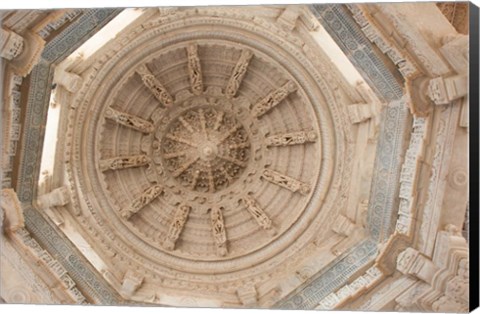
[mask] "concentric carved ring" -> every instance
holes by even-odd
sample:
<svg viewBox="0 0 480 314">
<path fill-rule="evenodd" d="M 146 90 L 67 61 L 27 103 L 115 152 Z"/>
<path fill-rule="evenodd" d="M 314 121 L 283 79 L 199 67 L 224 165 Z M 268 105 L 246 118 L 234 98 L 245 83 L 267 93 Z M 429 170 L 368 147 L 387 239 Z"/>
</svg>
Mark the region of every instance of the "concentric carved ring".
<svg viewBox="0 0 480 314">
<path fill-rule="evenodd" d="M 237 180 L 246 167 L 250 156 L 250 144 L 247 132 L 242 124 L 237 121 L 233 114 L 219 108 L 209 106 L 189 109 L 173 120 L 162 140 L 160 153 L 165 167 L 171 176 L 175 178 L 180 185 L 193 191 L 214 193 L 227 187 Z"/>
</svg>

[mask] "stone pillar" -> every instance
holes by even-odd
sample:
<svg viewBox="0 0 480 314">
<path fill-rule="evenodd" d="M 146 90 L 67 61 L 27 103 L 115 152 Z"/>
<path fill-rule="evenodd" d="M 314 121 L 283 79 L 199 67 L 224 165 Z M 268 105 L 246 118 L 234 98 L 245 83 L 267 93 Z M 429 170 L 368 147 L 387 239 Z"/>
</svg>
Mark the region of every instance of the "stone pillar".
<svg viewBox="0 0 480 314">
<path fill-rule="evenodd" d="M 21 54 L 24 48 L 24 38 L 19 35 L 11 31 L 3 29 L 0 29 L 0 56 L 8 60 L 12 60 Z"/>
</svg>

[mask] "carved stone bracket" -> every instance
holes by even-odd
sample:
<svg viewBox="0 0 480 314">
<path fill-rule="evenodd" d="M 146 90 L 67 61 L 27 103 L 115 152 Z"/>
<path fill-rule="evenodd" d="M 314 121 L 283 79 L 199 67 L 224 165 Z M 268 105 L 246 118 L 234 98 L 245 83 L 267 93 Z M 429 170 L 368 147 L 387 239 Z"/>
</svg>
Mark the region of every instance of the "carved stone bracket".
<svg viewBox="0 0 480 314">
<path fill-rule="evenodd" d="M 127 113 L 121 112 L 116 110 L 112 108 L 108 108 L 105 113 L 105 117 L 114 121 L 122 125 L 136 130 L 145 133 L 149 133 L 153 132 L 154 128 L 153 124 L 145 120 Z"/>
<path fill-rule="evenodd" d="M 80 89 L 82 85 L 83 81 L 82 77 L 74 73 L 66 71 L 63 69 L 59 69 L 55 71 L 54 78 L 54 83 L 56 83 L 62 86 L 68 91 L 72 93 L 74 93 Z"/>
<path fill-rule="evenodd" d="M 13 189 L 2 189 L 0 200 L 0 206 L 2 207 L 5 217 L 4 219 L 5 221 L 4 229 L 7 231 L 14 232 L 19 229 L 24 227 L 24 220 L 23 211 L 19 200 L 18 199 L 17 195 Z"/>
<path fill-rule="evenodd" d="M 142 284 L 144 279 L 144 277 L 130 270 L 128 270 L 125 274 L 125 275 L 122 282 L 121 293 L 124 297 L 129 298 L 131 298 L 133 295 L 139 288 Z"/>
<path fill-rule="evenodd" d="M 68 187 L 65 186 L 54 189 L 50 193 L 44 194 L 40 196 L 39 197 L 37 201 L 38 206 L 42 209 L 45 209 L 57 206 L 62 206 L 66 205 L 71 202 L 69 201 L 71 200 L 70 196 L 70 192 L 68 188 Z"/>
<path fill-rule="evenodd" d="M 159 102 L 166 107 L 170 107 L 173 103 L 173 98 L 168 92 L 164 86 L 160 83 L 144 64 L 137 69 L 137 73 L 140 75 L 143 82 L 146 86 L 152 93 Z"/>
<path fill-rule="evenodd" d="M 298 192 L 301 194 L 306 195 L 311 191 L 310 185 L 275 171 L 269 169 L 265 169 L 262 174 L 262 178 L 270 182 L 280 186 L 289 190 L 293 192 Z"/>
<path fill-rule="evenodd" d="M 154 200 L 163 192 L 163 187 L 159 185 L 155 185 L 148 188 L 138 197 L 134 199 L 130 206 L 123 208 L 120 212 L 123 218 L 128 219 Z"/>
<path fill-rule="evenodd" d="M 215 243 L 217 250 L 217 255 L 221 256 L 225 256 L 227 253 L 227 238 L 223 215 L 222 213 L 222 209 L 217 207 L 213 207 L 210 211 L 210 217 L 211 223 L 212 233 Z"/>
<path fill-rule="evenodd" d="M 430 80 L 428 87 L 428 95 L 433 102 L 437 105 L 445 105 L 450 103 L 453 101 L 463 97 L 467 95 L 468 91 L 468 78 L 466 74 L 447 77 L 438 77 Z"/>
<path fill-rule="evenodd" d="M 0 56 L 8 60 L 12 60 L 21 54 L 24 48 L 24 38 L 12 31 L 6 30 L 2 28 L 0 30 L 0 43 L 2 43 L 0 47 Z"/>
</svg>

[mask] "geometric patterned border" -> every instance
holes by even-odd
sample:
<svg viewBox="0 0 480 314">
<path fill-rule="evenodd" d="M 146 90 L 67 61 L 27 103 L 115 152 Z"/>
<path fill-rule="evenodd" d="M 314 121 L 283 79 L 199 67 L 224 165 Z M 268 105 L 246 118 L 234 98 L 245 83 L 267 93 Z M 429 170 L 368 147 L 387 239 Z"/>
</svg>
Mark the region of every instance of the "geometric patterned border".
<svg viewBox="0 0 480 314">
<path fill-rule="evenodd" d="M 380 52 L 376 53 L 376 49 L 357 24 L 348 10 L 344 5 L 334 4 L 314 4 L 309 6 L 311 10 L 318 20 L 366 81 L 372 88 L 383 102 L 387 102 L 400 99 L 403 95 L 402 85 L 397 81 L 389 69 L 384 65 L 384 59 L 379 56 Z"/>
<path fill-rule="evenodd" d="M 368 218 L 369 238 L 360 243 L 350 250 L 336 259 L 310 280 L 294 291 L 284 300 L 275 305 L 275 308 L 304 310 L 313 309 L 328 295 L 347 283 L 350 277 L 374 259 L 378 252 L 377 244 L 385 241 L 394 230 L 397 215 L 401 165 L 403 149 L 406 141 L 408 120 L 408 108 L 403 100 L 390 102 L 382 112 L 381 123 L 380 127 L 369 203 Z"/>
<path fill-rule="evenodd" d="M 123 302 L 121 298 L 106 282 L 103 278 L 89 262 L 57 227 L 44 218 L 36 209 L 28 205 L 23 206 L 25 221 L 28 230 L 45 250 L 46 250 L 65 267 L 69 275 L 75 282 L 78 288 L 87 298 L 91 298 L 93 302 L 104 305 L 117 305 Z"/>
<path fill-rule="evenodd" d="M 51 91 L 51 87 L 53 76 L 52 63 L 58 63 L 64 59 L 93 35 L 120 12 L 122 11 L 118 9 L 92 9 L 86 11 L 63 31 L 53 39 L 47 43 L 38 64 L 34 67 L 30 75 L 30 85 L 25 117 L 22 144 L 22 148 L 20 151 L 20 161 L 16 191 L 20 201 L 30 203 L 35 197 L 37 188 L 46 121 Z"/>
<path fill-rule="evenodd" d="M 357 245 L 344 255 L 338 258 L 330 265 L 326 267 L 320 272 L 313 277 L 305 284 L 298 288 L 285 299 L 274 306 L 276 308 L 296 310 L 304 310 L 313 309 L 318 306 L 319 302 L 324 299 L 327 295 L 341 287 L 347 283 L 350 277 L 375 258 L 377 251 L 377 245 L 375 241 L 367 239 Z"/>
<path fill-rule="evenodd" d="M 25 116 L 22 143 L 16 192 L 24 210 L 25 222 L 26 227 L 34 238 L 55 258 L 62 264 L 75 282 L 80 291 L 95 302 L 102 304 L 121 304 L 122 298 L 106 282 L 96 270 L 63 233 L 50 221 L 43 216 L 31 205 L 36 196 L 48 108 L 50 99 L 54 65 L 64 59 L 122 11 L 121 9 L 88 9 L 53 39 L 47 43 L 38 64 L 34 67 L 30 75 L 30 85 L 28 93 L 28 100 L 25 110 Z"/>
</svg>

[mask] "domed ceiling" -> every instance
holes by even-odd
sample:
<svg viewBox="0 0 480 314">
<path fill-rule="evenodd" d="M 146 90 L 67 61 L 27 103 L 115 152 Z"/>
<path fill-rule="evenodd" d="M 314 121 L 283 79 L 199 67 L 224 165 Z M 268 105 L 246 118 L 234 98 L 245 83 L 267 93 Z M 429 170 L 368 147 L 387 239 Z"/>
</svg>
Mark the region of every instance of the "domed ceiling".
<svg viewBox="0 0 480 314">
<path fill-rule="evenodd" d="M 344 146 L 343 135 L 351 129 L 322 73 L 325 69 L 320 58 L 307 58 L 305 53 L 311 44 L 285 41 L 282 31 L 256 25 L 250 21 L 226 14 L 220 19 L 206 9 L 203 14 L 191 12 L 182 19 L 156 15 L 140 27 L 133 27 L 123 34 L 119 45 L 108 51 L 91 69 L 88 78 L 74 100 L 75 110 L 70 113 L 67 153 L 72 155 L 71 172 L 76 192 L 88 211 L 77 219 L 93 239 L 116 267 L 133 269 L 145 273 L 146 283 L 180 289 L 188 285 L 198 295 L 215 292 L 220 294 L 231 293 L 243 285 L 265 282 L 279 273 L 288 273 L 289 264 L 312 253 L 304 249 L 310 242 L 320 247 L 331 233 L 331 226 L 345 197 L 338 192 L 348 186 L 345 156 L 352 149 Z"/>
</svg>

